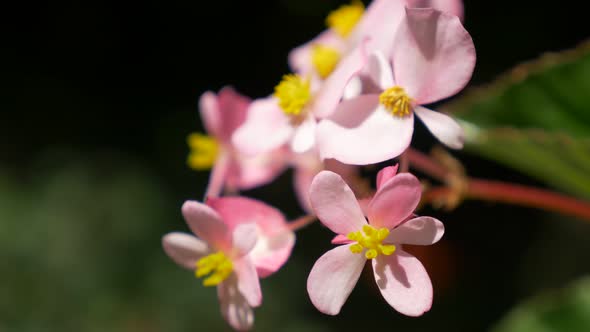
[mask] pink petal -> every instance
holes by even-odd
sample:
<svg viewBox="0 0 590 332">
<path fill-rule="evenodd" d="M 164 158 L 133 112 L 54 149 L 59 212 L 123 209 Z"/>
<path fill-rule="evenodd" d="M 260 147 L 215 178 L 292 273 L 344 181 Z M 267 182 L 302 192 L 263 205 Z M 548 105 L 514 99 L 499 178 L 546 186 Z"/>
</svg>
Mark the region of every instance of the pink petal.
<svg viewBox="0 0 590 332">
<path fill-rule="evenodd" d="M 377 51 L 372 53 L 369 57 L 367 63 L 367 67 L 369 78 L 382 90 L 395 86 L 392 70 L 388 60 L 382 52 Z"/>
<path fill-rule="evenodd" d="M 363 42 L 344 58 L 339 63 L 335 69 L 324 82 L 321 88 L 316 95 L 312 105 L 314 116 L 318 118 L 324 118 L 329 116 L 335 112 L 337 106 L 344 94 L 345 89 L 348 83 L 355 75 L 361 71 L 366 61 L 366 42 Z"/>
<path fill-rule="evenodd" d="M 287 162 L 287 149 L 277 149 L 266 153 L 262 153 L 255 156 L 247 156 L 236 151 L 232 165 L 228 172 L 227 185 L 240 190 L 249 190 L 269 183 L 284 171 L 288 165 Z"/>
<path fill-rule="evenodd" d="M 363 211 L 363 213 L 366 217 L 368 214 L 369 206 L 371 199 L 372 201 L 372 196 L 368 196 L 370 197 L 359 199 L 358 201 L 362 211 Z"/>
<path fill-rule="evenodd" d="M 218 250 L 221 250 L 227 253 L 231 250 L 231 234 L 219 215 L 212 209 L 206 205 L 195 201 L 186 201 L 182 207 L 182 212 L 187 224 L 193 233 L 205 241 L 211 246 Z"/>
<path fill-rule="evenodd" d="M 346 181 L 350 181 L 357 180 L 361 177 L 359 172 L 360 168 L 357 166 L 345 164 L 338 161 L 334 159 L 325 159 L 323 161 L 324 169 L 332 171 L 340 175 Z M 317 158 L 319 159 L 319 155 Z"/>
<path fill-rule="evenodd" d="M 233 328 L 238 331 L 246 331 L 252 328 L 254 321 L 254 316 L 252 308 L 248 304 L 246 300 L 239 290 L 238 291 L 236 276 L 232 275 L 226 280 L 217 286 L 217 288 L 221 311 L 224 318 L 230 325 Z"/>
<path fill-rule="evenodd" d="M 310 199 L 312 207 L 321 223 L 323 224 L 335 233 L 346 235 L 351 232 L 361 230 L 364 225 L 366 225 L 366 220 L 353 192 L 350 188 L 339 175 L 330 171 L 323 171 L 316 175 L 312 182 L 310 190 Z"/>
<path fill-rule="evenodd" d="M 233 265 L 234 271 L 237 277 L 238 289 L 250 306 L 255 307 L 259 306 L 262 301 L 262 294 L 258 277 L 255 266 L 248 257 L 243 258 L 233 261 Z"/>
<path fill-rule="evenodd" d="M 384 242 L 389 243 L 400 244 L 423 245 L 430 245 L 438 242 L 444 233 L 444 225 L 437 219 L 430 217 L 419 217 L 408 220 L 389 232 L 389 236 Z"/>
<path fill-rule="evenodd" d="M 312 148 L 315 144 L 316 131 L 316 127 L 317 127 L 315 118 L 310 114 L 306 118 L 300 125 L 296 127 L 291 144 L 292 150 L 297 153 L 302 153 L 306 152 Z"/>
<path fill-rule="evenodd" d="M 290 256 L 295 243 L 295 233 L 288 229 L 283 229 L 282 231 L 276 232 L 271 235 L 263 236 L 259 236 L 259 240 L 253 250 L 249 253 L 249 257 L 255 265 L 258 274 L 260 278 L 266 278 L 279 270 L 287 261 Z"/>
<path fill-rule="evenodd" d="M 232 235 L 232 242 L 233 248 L 237 256 L 243 256 L 249 253 L 255 246 L 258 239 L 258 232 L 257 227 L 253 222 L 248 224 L 240 224 L 236 226 L 233 230 Z"/>
<path fill-rule="evenodd" d="M 196 270 L 196 262 L 202 257 L 209 254 L 209 249 L 206 243 L 200 240 L 194 236 L 189 234 L 177 232 L 173 232 L 165 235 L 162 239 L 162 245 L 165 252 L 174 262 L 183 267 L 190 270 Z"/>
<path fill-rule="evenodd" d="M 393 255 L 389 256 L 380 255 L 372 261 L 375 278 L 382 295 L 389 304 L 396 310 L 401 313 L 408 316 L 420 316 L 431 308 L 433 297 L 433 288 L 429 277 L 423 266 L 418 259 L 398 248 Z"/>
<path fill-rule="evenodd" d="M 199 108 L 201 119 L 206 130 L 209 134 L 216 137 L 220 137 L 221 133 L 221 123 L 219 107 L 216 95 L 212 91 L 207 91 L 200 96 L 199 103 Z"/>
<path fill-rule="evenodd" d="M 457 17 L 431 9 L 412 9 L 406 8 L 406 18 L 402 22 L 398 30 L 392 55 L 395 79 L 396 83 L 404 88 L 417 104 L 428 104 L 452 96 L 461 90 L 469 81 L 472 75 L 475 64 L 475 50 L 472 39 Z"/>
<path fill-rule="evenodd" d="M 209 199 L 206 204 L 211 206 L 223 219 L 231 230 L 241 224 L 255 223 L 257 226 L 257 240 L 256 245 L 248 255 L 256 267 L 261 277 L 265 277 L 277 271 L 289 259 L 295 240 L 295 235 L 288 227 L 286 220 L 280 211 L 262 202 L 252 199 L 241 197 L 223 197 L 225 198 Z"/>
<path fill-rule="evenodd" d="M 413 132 L 413 113 L 402 118 L 392 115 L 378 104 L 377 95 L 364 95 L 357 98 L 341 102 L 335 115 L 330 119 L 323 120 L 319 123 L 317 131 L 317 144 L 322 158 L 333 158 L 345 164 L 364 165 L 381 162 L 398 156 L 409 146 Z"/>
<path fill-rule="evenodd" d="M 464 15 L 463 0 L 428 0 L 426 1 L 421 1 L 425 3 L 422 7 L 431 7 L 436 9 L 450 14 L 459 17 L 459 19 L 463 21 Z M 419 6 L 414 6 L 417 7 Z"/>
<path fill-rule="evenodd" d="M 344 45 L 342 39 L 330 29 L 324 31 L 310 41 L 292 50 L 288 56 L 289 67 L 296 73 L 306 75 L 315 72 L 311 59 L 312 59 L 312 48 L 316 45 L 328 46 L 338 50 L 344 49 Z"/>
<path fill-rule="evenodd" d="M 463 147 L 464 139 L 464 135 L 462 127 L 451 117 L 442 113 L 433 111 L 423 107 L 419 106 L 414 108 L 416 114 L 423 122 L 432 134 L 441 142 L 447 146 L 454 149 L 460 149 Z"/>
<path fill-rule="evenodd" d="M 389 0 L 374 0 L 367 9 L 361 20 L 358 24 L 353 38 L 358 39 L 368 37 L 370 38 L 369 44 L 370 50 L 378 50 L 382 52 L 386 55 L 389 55 L 394 44 L 394 37 L 398 27 L 403 17 L 404 11 L 405 1 Z"/>
<path fill-rule="evenodd" d="M 323 313 L 330 315 L 335 315 L 339 313 L 341 308 L 352 291 L 360 276 L 366 260 L 363 254 L 353 254 L 350 250 L 350 245 L 344 245 L 335 248 L 327 252 L 316 261 L 308 277 L 307 284 L 307 290 L 310 297 L 311 301 L 317 309 Z"/>
<path fill-rule="evenodd" d="M 378 172 L 376 182 L 377 190 L 379 190 L 382 186 L 396 175 L 398 170 L 399 165 L 397 164 L 393 166 L 391 166 L 385 167 Z"/>
<path fill-rule="evenodd" d="M 263 202 L 254 199 L 236 196 L 225 197 L 208 199 L 206 203 L 220 215 L 224 223 L 232 230 L 238 225 L 243 224 L 255 223 L 263 230 L 273 230 L 280 229 L 286 225 L 286 221 L 282 213 L 278 210 Z"/>
<path fill-rule="evenodd" d="M 246 118 L 247 111 L 250 104 L 250 99 L 237 93 L 232 87 L 224 87 L 218 94 L 218 100 L 220 127 L 219 137 L 218 138 L 224 142 L 229 142 L 234 131 L 243 124 Z"/>
<path fill-rule="evenodd" d="M 368 216 L 369 224 L 377 228 L 384 228 L 392 229 L 411 215 L 416 208 L 420 200 L 421 194 L 421 186 L 419 180 L 414 176 L 409 173 L 402 173 L 395 176 L 384 184 L 376 193 L 369 205 Z"/>
<path fill-rule="evenodd" d="M 248 114 L 245 123 L 235 131 L 232 137 L 232 144 L 241 152 L 247 155 L 254 156 L 263 153 L 269 152 L 280 147 L 287 142 L 293 134 L 293 128 L 290 123 L 288 118 L 279 107 L 276 99 L 272 97 L 254 100 L 248 110 Z"/>
<path fill-rule="evenodd" d="M 349 244 L 353 242 L 354 241 L 349 240 L 347 236 L 339 234 L 340 235 L 336 235 L 331 241 L 332 244 L 338 245 L 345 244 Z"/>
</svg>

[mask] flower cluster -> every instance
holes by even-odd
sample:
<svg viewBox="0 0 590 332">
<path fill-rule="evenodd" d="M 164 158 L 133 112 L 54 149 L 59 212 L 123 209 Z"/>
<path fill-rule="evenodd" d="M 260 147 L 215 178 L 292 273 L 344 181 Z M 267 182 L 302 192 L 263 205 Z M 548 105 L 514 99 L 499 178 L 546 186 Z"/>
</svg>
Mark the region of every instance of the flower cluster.
<svg viewBox="0 0 590 332">
<path fill-rule="evenodd" d="M 367 8 L 357 0 L 328 14 L 326 21 L 328 28 L 310 41 L 292 50 L 287 58 L 293 73 L 285 75 L 269 97 L 251 100 L 226 87 L 218 93 L 206 92 L 200 99 L 201 118 L 208 135 L 194 133 L 187 138 L 191 151 L 188 160 L 189 167 L 199 170 L 212 168 L 204 203 L 187 200 L 182 209 L 187 225 L 197 237 L 182 233 L 171 233 L 163 237 L 163 249 L 176 263 L 195 272 L 205 286 L 217 286 L 223 316 L 235 330 L 248 330 L 253 325 L 253 309 L 263 302 L 259 280 L 276 272 L 289 258 L 295 240 L 294 231 L 300 222 L 288 222 L 278 210 L 259 201 L 238 196 L 239 192 L 269 183 L 288 167 L 294 167 L 294 187 L 302 209 L 338 235 L 331 242 L 341 245 L 321 256 L 312 268 L 306 285 L 311 301 L 322 313 L 337 315 L 357 281 L 367 260 L 371 261 L 377 285 L 387 303 L 400 313 L 417 317 L 431 308 L 433 292 L 431 282 L 421 262 L 402 249 L 404 244 L 427 245 L 437 242 L 445 231 L 442 222 L 430 217 L 419 217 L 414 214 L 421 196 L 421 185 L 416 177 L 393 166 L 382 169 L 378 174 L 375 193 L 359 175 L 359 166 L 387 161 L 402 155 L 410 145 L 416 115 L 440 142 L 451 148 L 461 148 L 463 131 L 453 118 L 422 106 L 450 97 L 460 91 L 470 80 L 475 64 L 475 50 L 471 37 L 461 24 L 462 4 L 460 0 L 374 0 Z"/>
</svg>

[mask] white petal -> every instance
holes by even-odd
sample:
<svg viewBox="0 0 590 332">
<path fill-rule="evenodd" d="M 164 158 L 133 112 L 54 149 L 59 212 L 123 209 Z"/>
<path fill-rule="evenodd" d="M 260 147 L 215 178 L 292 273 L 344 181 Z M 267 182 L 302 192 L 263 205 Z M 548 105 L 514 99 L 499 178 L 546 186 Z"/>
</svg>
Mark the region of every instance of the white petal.
<svg viewBox="0 0 590 332">
<path fill-rule="evenodd" d="M 388 60 L 382 52 L 376 51 L 369 56 L 367 64 L 369 77 L 383 90 L 387 89 L 395 85 L 391 67 Z"/>
<path fill-rule="evenodd" d="M 349 99 L 351 99 L 360 95 L 362 91 L 363 86 L 361 78 L 358 76 L 354 76 L 347 84 L 344 90 L 343 98 L 344 100 Z"/>
<path fill-rule="evenodd" d="M 298 153 L 302 153 L 306 152 L 312 148 L 315 144 L 316 126 L 317 128 L 316 121 L 313 116 L 309 115 L 295 130 L 293 138 L 291 142 L 291 147 L 294 152 Z"/>
<path fill-rule="evenodd" d="M 415 113 L 423 122 L 432 134 L 441 142 L 447 146 L 454 149 L 460 149 L 463 147 L 464 139 L 464 135 L 462 127 L 451 117 L 442 113 L 430 110 L 424 107 L 419 106 L 414 108 Z"/>
</svg>

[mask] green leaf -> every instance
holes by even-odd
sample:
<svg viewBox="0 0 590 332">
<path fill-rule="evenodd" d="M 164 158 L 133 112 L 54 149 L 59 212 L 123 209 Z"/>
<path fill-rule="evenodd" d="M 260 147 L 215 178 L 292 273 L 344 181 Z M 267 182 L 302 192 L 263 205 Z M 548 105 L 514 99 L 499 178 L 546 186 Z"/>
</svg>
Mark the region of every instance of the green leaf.
<svg viewBox="0 0 590 332">
<path fill-rule="evenodd" d="M 586 278 L 577 282 L 568 288 L 563 290 L 548 292 L 525 302 L 514 309 L 491 331 L 494 332 L 565 332 L 590 331 L 590 278 Z"/>
<path fill-rule="evenodd" d="M 538 60 L 520 65 L 488 86 L 471 90 L 454 102 L 446 105 L 443 110 L 456 114 L 463 122 L 466 132 L 466 150 L 520 171 L 555 187 L 590 200 L 590 42 L 586 42 L 576 49 L 557 54 L 546 54 Z"/>
</svg>

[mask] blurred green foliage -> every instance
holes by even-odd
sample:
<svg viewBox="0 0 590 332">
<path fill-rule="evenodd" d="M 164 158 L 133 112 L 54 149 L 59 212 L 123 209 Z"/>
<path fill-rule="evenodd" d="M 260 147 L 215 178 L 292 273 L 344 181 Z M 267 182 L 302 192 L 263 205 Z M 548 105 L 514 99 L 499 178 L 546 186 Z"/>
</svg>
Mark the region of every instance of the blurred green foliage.
<svg viewBox="0 0 590 332">
<path fill-rule="evenodd" d="M 120 155 L 96 156 L 70 156 L 52 152 L 18 180 L 15 174 L 0 173 L 0 269 L 2 276 L 0 286 L 0 331 L 191 331 L 229 331 L 218 309 L 215 289 L 202 287 L 191 271 L 182 270 L 165 256 L 160 245 L 160 237 L 169 231 L 186 229 L 179 210 L 180 202 L 174 202 L 171 193 L 146 169 Z M 260 330 L 274 331 L 279 327 L 284 331 L 323 331 L 320 325 L 304 319 L 296 308 L 307 300 L 302 291 L 306 271 L 293 259 L 287 268 L 263 286 L 268 305 L 257 312 L 257 325 Z M 284 287 L 295 282 L 299 287 Z"/>
<path fill-rule="evenodd" d="M 584 278 L 564 289 L 549 291 L 533 298 L 523 303 L 516 308 L 491 331 L 494 332 L 573 332 L 590 331 L 590 278 Z"/>
<path fill-rule="evenodd" d="M 547 54 L 537 61 L 522 64 L 487 87 L 473 89 L 464 96 L 446 106 L 446 110 L 453 112 L 465 120 L 466 136 L 466 150 L 501 163 L 538 179 L 554 187 L 590 200 L 590 42 L 586 42 L 576 49 L 557 54 Z"/>
</svg>

